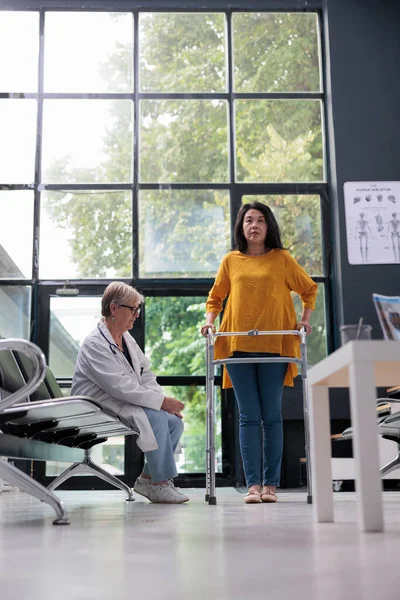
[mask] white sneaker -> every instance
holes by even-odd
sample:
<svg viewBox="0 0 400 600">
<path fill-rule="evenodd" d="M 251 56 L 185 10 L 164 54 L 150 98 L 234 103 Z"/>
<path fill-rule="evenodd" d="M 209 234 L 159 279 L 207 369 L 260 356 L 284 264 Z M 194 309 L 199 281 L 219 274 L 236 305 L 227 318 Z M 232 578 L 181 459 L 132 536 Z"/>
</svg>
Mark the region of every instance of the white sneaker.
<svg viewBox="0 0 400 600">
<path fill-rule="evenodd" d="M 134 485 L 134 491 L 140 495 L 141 495 L 151 500 L 151 490 L 152 486 L 150 482 L 146 482 L 148 481 L 139 477 L 138 477 Z"/>
<path fill-rule="evenodd" d="M 154 503 L 169 503 L 173 504 L 178 503 L 183 503 L 189 501 L 189 497 L 178 491 L 172 483 L 168 482 L 166 484 L 157 486 L 151 485 L 151 496 L 149 499 Z"/>
<path fill-rule="evenodd" d="M 156 486 L 146 482 L 142 479 L 138 477 L 133 488 L 136 493 L 145 497 L 154 503 L 181 503 L 189 501 L 189 497 L 179 491 L 173 484 L 172 480 L 168 480 L 165 484 Z"/>
</svg>

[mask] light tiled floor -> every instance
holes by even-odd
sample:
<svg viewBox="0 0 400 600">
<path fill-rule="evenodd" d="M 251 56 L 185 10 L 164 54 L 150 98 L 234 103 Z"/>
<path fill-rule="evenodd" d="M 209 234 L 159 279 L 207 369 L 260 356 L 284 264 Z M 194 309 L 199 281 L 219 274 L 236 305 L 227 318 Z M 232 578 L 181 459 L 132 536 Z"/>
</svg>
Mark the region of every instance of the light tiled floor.
<svg viewBox="0 0 400 600">
<path fill-rule="evenodd" d="M 381 534 L 364 534 L 357 530 L 354 494 L 334 494 L 337 523 L 317 525 L 313 523 L 311 506 L 307 505 L 304 493 L 280 493 L 280 502 L 275 505 L 244 505 L 242 496 L 236 489 L 217 489 L 218 506 L 209 506 L 204 501 L 204 490 L 188 490 L 192 501 L 183 505 L 153 505 L 137 495 L 135 502 L 126 503 L 122 492 L 58 492 L 68 507 L 71 526 L 52 526 L 53 510 L 24 493 L 9 492 L 0 494 L 0 596 L 2 600 L 53 600 L 136 599 L 217 600 L 221 599 L 322 600 L 398 600 L 400 596 L 400 493 L 385 492 L 384 496 L 386 532 Z"/>
</svg>

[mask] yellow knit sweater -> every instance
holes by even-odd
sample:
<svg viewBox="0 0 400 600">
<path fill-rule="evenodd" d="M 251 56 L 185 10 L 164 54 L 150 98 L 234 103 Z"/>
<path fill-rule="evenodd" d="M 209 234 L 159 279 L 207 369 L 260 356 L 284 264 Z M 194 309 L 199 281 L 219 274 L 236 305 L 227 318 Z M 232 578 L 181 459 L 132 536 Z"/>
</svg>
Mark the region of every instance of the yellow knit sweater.
<svg viewBox="0 0 400 600">
<path fill-rule="evenodd" d="M 290 291 L 294 291 L 300 295 L 304 307 L 314 309 L 318 286 L 286 250 L 274 249 L 267 254 L 260 256 L 249 256 L 237 251 L 230 252 L 223 258 L 213 286 L 209 294 L 205 309 L 217 315 L 220 313 L 224 299 L 228 296 L 221 324 L 220 331 L 248 331 L 256 328 L 261 331 L 274 330 L 295 330 L 297 319 Z M 275 353 L 283 356 L 300 357 L 299 337 L 295 336 L 277 336 L 240 336 L 218 337 L 215 344 L 215 358 L 226 358 L 231 356 L 234 351 Z M 293 380 L 297 373 L 297 365 L 290 363 L 283 383 L 287 386 L 293 386 Z M 224 367 L 223 388 L 233 386 Z"/>
</svg>

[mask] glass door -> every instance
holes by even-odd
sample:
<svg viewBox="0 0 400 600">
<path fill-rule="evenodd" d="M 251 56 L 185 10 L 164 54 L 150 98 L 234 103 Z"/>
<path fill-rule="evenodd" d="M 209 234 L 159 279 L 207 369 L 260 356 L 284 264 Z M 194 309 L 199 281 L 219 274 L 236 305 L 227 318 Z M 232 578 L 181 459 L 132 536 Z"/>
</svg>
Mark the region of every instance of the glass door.
<svg viewBox="0 0 400 600">
<path fill-rule="evenodd" d="M 54 375 L 61 385 L 64 395 L 70 395 L 70 386 L 76 360 L 80 346 L 87 335 L 96 327 L 101 315 L 100 305 L 102 296 L 74 297 L 51 296 L 50 301 L 49 357 L 49 365 Z M 94 446 L 92 452 L 92 457 L 95 462 L 107 471 L 115 475 L 125 475 L 124 436 L 110 437 L 105 443 Z M 48 462 L 46 466 L 46 475 L 52 476 L 57 475 L 65 470 L 65 464 L 59 464 Z"/>
<path fill-rule="evenodd" d="M 37 343 L 45 352 L 48 364 L 59 384 L 64 396 L 70 396 L 73 373 L 80 346 L 85 338 L 97 325 L 101 317 L 101 297 L 106 285 L 96 285 L 95 289 L 79 284 L 79 296 L 60 296 L 55 293 L 61 287 L 42 285 L 39 292 L 37 331 Z M 92 458 L 95 463 L 132 486 L 141 469 L 142 463 L 142 455 L 135 442 L 135 436 L 110 437 L 103 443 L 92 447 Z M 52 462 L 42 463 L 37 462 L 34 466 L 35 477 L 45 484 L 65 470 L 69 464 Z M 101 489 L 108 486 L 103 481 L 93 476 L 82 476 L 70 478 L 63 486 L 69 489 Z M 141 322 L 137 323 L 139 337 L 142 329 Z"/>
</svg>

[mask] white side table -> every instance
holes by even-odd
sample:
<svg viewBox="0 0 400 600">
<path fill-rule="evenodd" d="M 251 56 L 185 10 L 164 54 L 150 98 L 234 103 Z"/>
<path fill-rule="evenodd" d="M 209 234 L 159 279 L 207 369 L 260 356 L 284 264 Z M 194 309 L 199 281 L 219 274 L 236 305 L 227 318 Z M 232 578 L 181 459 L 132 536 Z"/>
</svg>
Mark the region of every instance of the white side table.
<svg viewBox="0 0 400 600">
<path fill-rule="evenodd" d="M 319 522 L 334 522 L 332 485 L 329 404 L 329 387 L 349 387 L 352 425 L 354 429 L 353 448 L 356 469 L 355 478 L 357 497 L 358 525 L 362 531 L 383 531 L 383 517 L 381 485 L 379 470 L 378 436 L 376 432 L 376 387 L 388 387 L 400 384 L 400 343 L 395 341 L 362 340 L 348 343 L 311 368 L 308 373 L 311 457 L 314 517 Z"/>
</svg>

